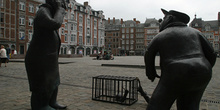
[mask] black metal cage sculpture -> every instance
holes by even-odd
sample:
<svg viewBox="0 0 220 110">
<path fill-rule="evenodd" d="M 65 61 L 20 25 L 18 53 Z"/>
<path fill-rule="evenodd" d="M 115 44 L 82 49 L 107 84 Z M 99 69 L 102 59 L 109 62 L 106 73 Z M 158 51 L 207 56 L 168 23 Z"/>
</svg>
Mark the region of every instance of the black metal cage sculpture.
<svg viewBox="0 0 220 110">
<path fill-rule="evenodd" d="M 115 76 L 105 75 L 101 75 L 99 76 L 93 77 L 92 86 L 92 99 L 95 100 L 107 102 L 123 104 L 124 105 L 131 105 L 138 101 L 138 79 L 135 77 L 131 77 Z"/>
</svg>

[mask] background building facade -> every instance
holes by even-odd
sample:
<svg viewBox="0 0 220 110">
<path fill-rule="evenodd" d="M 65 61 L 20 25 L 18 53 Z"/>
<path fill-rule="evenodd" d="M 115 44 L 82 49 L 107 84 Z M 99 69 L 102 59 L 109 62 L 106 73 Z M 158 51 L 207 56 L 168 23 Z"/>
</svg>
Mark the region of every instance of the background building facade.
<svg viewBox="0 0 220 110">
<path fill-rule="evenodd" d="M 203 21 L 202 18 L 196 18 L 196 14 L 195 17 L 190 24 L 191 27 L 197 29 L 203 33 L 204 35 L 208 40 L 213 47 L 215 52 L 219 54 L 220 51 L 218 50 L 220 49 L 219 45 L 220 41 L 219 43 L 220 27 L 220 13 L 218 13 L 218 20 L 207 21 Z"/>
<path fill-rule="evenodd" d="M 105 20 L 105 16 L 103 15 L 103 11 L 98 11 L 94 10 L 89 6 L 88 2 L 84 2 L 84 4 L 83 5 L 78 3 L 74 0 L 70 0 L 65 18 L 62 26 L 59 30 L 59 33 L 61 37 L 61 49 L 60 54 L 80 54 L 84 55 L 97 54 L 100 50 L 104 49 L 104 38 Z"/>
<path fill-rule="evenodd" d="M 141 23 L 135 19 L 131 20 L 123 21 L 123 19 L 111 19 L 105 20 L 105 16 L 103 15 L 103 11 L 97 10 L 92 9 L 88 2 L 84 2 L 84 4 L 80 4 L 74 0 L 69 0 L 68 7 L 66 11 L 66 16 L 64 17 L 64 21 L 61 27 L 58 31 L 60 35 L 61 41 L 61 45 L 60 54 L 80 54 L 84 55 L 97 54 L 101 51 L 108 51 L 116 55 L 143 55 L 148 45 L 151 41 L 159 32 L 159 24 L 156 18 L 150 19 L 147 18 L 145 22 Z M 0 0 L 0 45 L 5 45 L 5 47 L 9 46 L 12 54 L 16 53 L 18 54 L 25 55 L 32 37 L 33 33 L 33 20 L 35 15 L 39 8 L 42 3 L 37 0 Z M 218 19 L 210 21 L 203 21 L 202 18 L 196 18 L 195 14 L 195 17 L 189 25 L 190 26 L 197 29 L 202 32 L 212 45 L 216 53 L 220 53 L 220 46 L 219 42 L 220 32 L 220 12 L 218 12 Z"/>
</svg>

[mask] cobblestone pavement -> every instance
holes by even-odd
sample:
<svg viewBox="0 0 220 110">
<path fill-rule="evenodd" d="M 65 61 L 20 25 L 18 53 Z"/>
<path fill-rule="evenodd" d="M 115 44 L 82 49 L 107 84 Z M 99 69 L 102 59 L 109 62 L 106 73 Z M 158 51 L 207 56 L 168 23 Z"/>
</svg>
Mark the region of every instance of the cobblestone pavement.
<svg viewBox="0 0 220 110">
<path fill-rule="evenodd" d="M 144 65 L 144 60 L 143 56 L 123 56 L 119 57 L 115 57 L 115 60 L 95 60 L 91 57 L 75 58 L 60 58 L 59 61 L 61 62 L 59 66 L 60 68 L 61 85 L 59 87 L 58 101 L 62 104 L 66 104 L 68 106 L 68 110 L 131 110 L 146 110 L 147 104 L 144 99 L 139 93 L 138 97 L 138 101 L 134 104 L 130 106 L 123 105 L 103 102 L 97 101 L 92 100 L 92 77 L 100 75 L 111 75 L 124 76 L 139 77 L 144 90 L 150 95 L 151 95 L 158 82 L 158 78 L 153 82 L 149 81 L 145 75 L 145 70 L 140 68 L 131 68 L 113 67 L 101 66 L 101 64 L 123 64 L 140 65 Z M 3 63 L 0 69 L 0 104 L 1 110 L 30 110 L 30 98 L 31 92 L 29 92 L 28 82 L 26 73 L 24 63 L 22 59 L 12 61 L 22 61 L 20 62 L 9 62 L 6 68 Z M 213 75 L 212 79 L 207 88 L 203 96 L 201 103 L 200 110 L 220 110 L 220 85 L 220 59 L 218 58 L 215 66 L 213 69 Z M 175 103 L 170 110 L 176 110 Z M 159 60 L 157 56 L 156 65 L 158 65 Z M 160 73 L 160 70 L 157 71 Z"/>
</svg>

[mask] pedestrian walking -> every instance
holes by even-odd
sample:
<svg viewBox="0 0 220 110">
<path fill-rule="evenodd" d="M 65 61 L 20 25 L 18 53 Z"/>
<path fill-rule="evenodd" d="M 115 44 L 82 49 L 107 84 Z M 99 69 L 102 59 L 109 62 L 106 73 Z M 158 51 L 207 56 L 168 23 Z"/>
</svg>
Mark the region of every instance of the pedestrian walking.
<svg viewBox="0 0 220 110">
<path fill-rule="evenodd" d="M 0 56 L 0 66 L 1 68 L 1 63 L 5 63 L 5 67 L 7 67 L 8 59 L 6 54 L 6 50 L 3 45 L 1 45 Z"/>
</svg>

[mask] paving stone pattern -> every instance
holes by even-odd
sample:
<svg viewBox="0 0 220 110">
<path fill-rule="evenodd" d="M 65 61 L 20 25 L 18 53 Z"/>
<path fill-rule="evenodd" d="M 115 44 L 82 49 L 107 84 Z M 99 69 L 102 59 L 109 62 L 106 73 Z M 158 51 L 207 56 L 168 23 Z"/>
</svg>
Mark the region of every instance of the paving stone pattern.
<svg viewBox="0 0 220 110">
<path fill-rule="evenodd" d="M 92 100 L 92 77 L 100 75 L 107 75 L 139 77 L 144 90 L 150 95 L 151 95 L 158 82 L 158 78 L 153 82 L 147 79 L 145 73 L 145 69 L 141 68 L 135 68 L 113 67 L 101 66 L 101 64 L 105 64 L 140 65 L 144 65 L 144 60 L 143 56 L 122 56 L 118 57 L 115 57 L 115 60 L 93 60 L 93 57 L 73 58 L 59 58 L 60 65 L 59 66 L 60 70 L 61 84 L 59 87 L 58 100 L 59 103 L 68 105 L 68 110 L 146 110 L 147 104 L 144 99 L 139 93 L 138 97 L 138 101 L 134 104 L 130 106 L 123 105 L 111 103 L 96 101 Z M 19 59 L 15 60 L 11 59 L 12 62 L 7 63 L 9 64 L 5 68 L 3 63 L 0 69 L 0 110 L 31 110 L 30 105 L 30 100 L 31 92 L 29 91 L 29 87 L 25 68 L 24 64 L 23 59 Z M 200 106 L 200 110 L 220 110 L 220 61 L 218 57 L 215 67 L 213 69 L 213 75 L 212 79 L 207 88 L 203 96 Z M 159 59 L 157 56 L 156 61 L 156 65 L 159 65 Z M 170 110 L 176 110 L 175 103 Z M 160 74 L 160 70 L 157 70 L 158 74 Z"/>
</svg>

